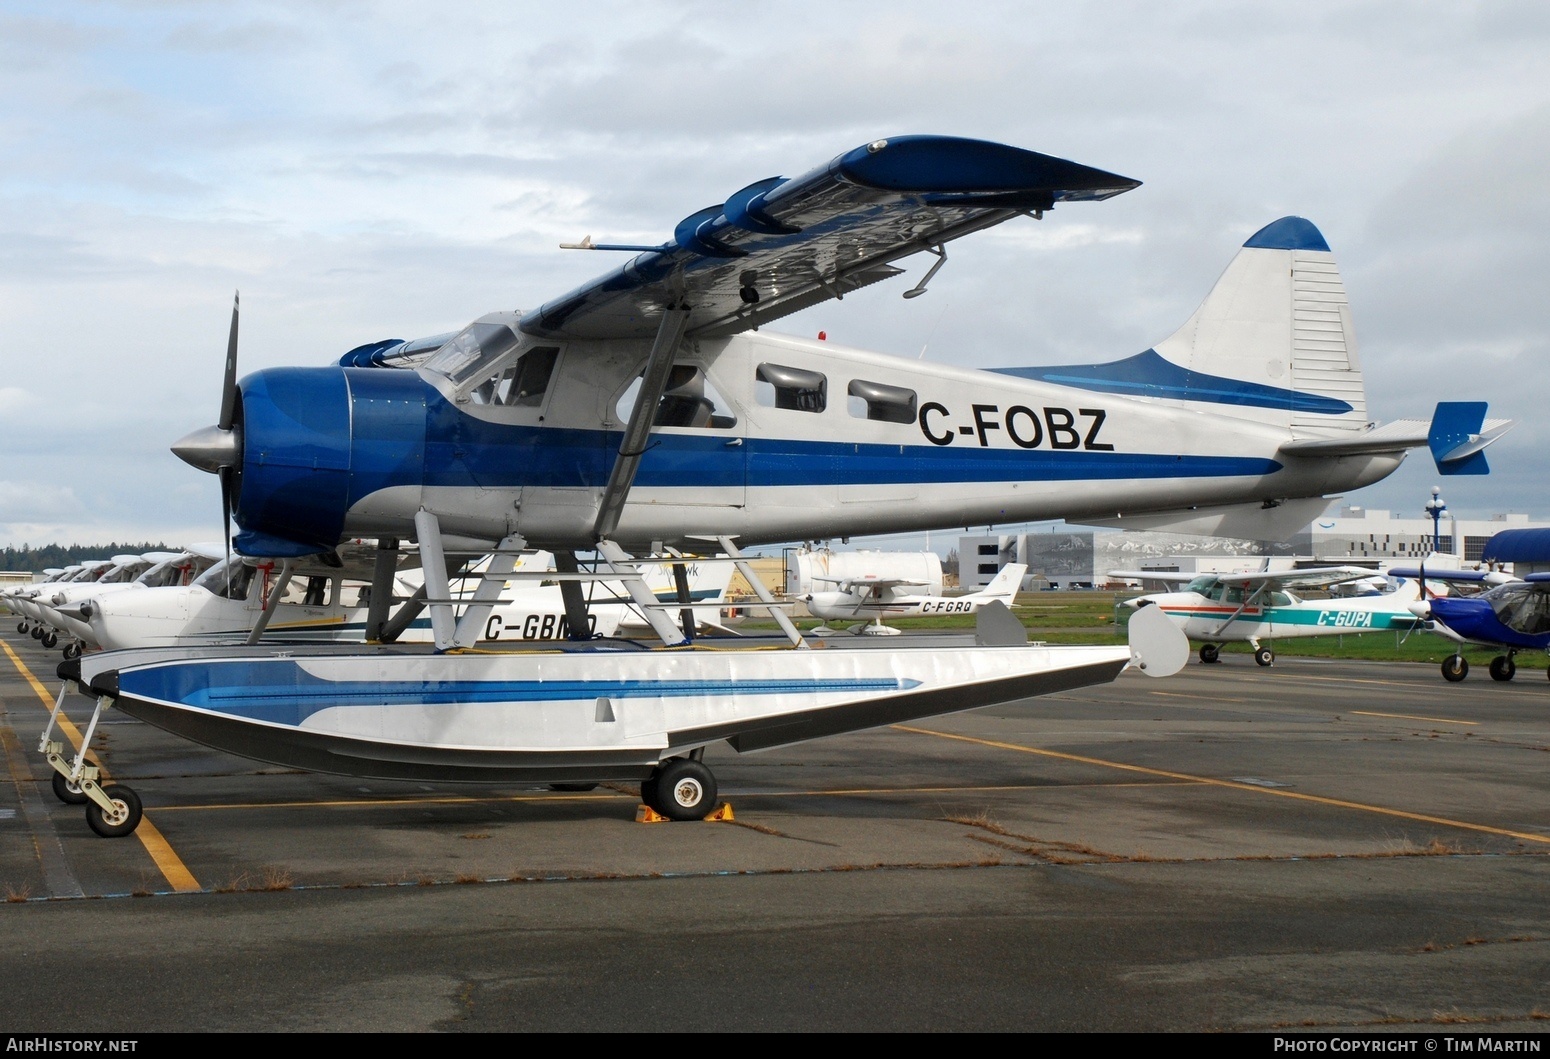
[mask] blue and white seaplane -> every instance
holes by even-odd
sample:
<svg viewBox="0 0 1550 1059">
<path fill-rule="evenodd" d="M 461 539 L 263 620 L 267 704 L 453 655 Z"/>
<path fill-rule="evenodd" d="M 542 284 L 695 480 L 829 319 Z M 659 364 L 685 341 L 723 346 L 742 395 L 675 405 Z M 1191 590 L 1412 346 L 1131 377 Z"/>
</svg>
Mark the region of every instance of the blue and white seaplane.
<svg viewBox="0 0 1550 1059">
<path fill-rule="evenodd" d="M 907 646 L 811 650 L 750 569 L 743 570 L 790 640 L 790 651 L 703 649 L 648 590 L 632 557 L 666 549 L 701 550 L 707 540 L 737 563 L 746 545 L 1049 519 L 1129 520 L 1278 540 L 1325 508 L 1327 495 L 1379 481 L 1429 441 L 1444 470 L 1469 469 L 1463 451 L 1482 424 L 1452 420 L 1453 439 L 1412 420 L 1377 428 L 1370 420 L 1341 278 L 1323 235 L 1308 221 L 1288 216 L 1252 235 L 1192 319 L 1157 347 L 1111 364 L 979 371 L 907 360 L 761 330 L 786 315 L 900 275 L 899 259 L 926 253 L 935 261 L 904 297 L 923 293 L 954 240 L 995 225 L 1130 191 L 1138 180 L 995 142 L 907 135 L 866 143 L 799 177 L 763 179 L 684 219 L 660 246 L 574 245 L 634 255 L 604 276 L 530 310 L 490 312 L 454 334 L 363 344 L 333 366 L 264 369 L 238 381 L 234 308 L 219 421 L 173 447 L 189 463 L 218 475 L 241 553 L 282 559 L 331 552 L 343 538 L 378 538 L 385 557 L 413 539 L 426 574 L 424 593 L 403 604 L 430 610 L 434 647 L 154 649 L 96 654 L 62 670 L 99 702 L 222 750 L 295 767 L 369 777 L 567 782 L 640 781 L 643 801 L 669 818 L 700 818 L 715 804 L 716 781 L 702 760 L 705 747 L 724 741 L 742 752 L 1109 681 L 1133 664 L 1154 675 L 1177 670 L 1189 648 L 1161 614 L 1136 616 L 1130 646 L 1031 646 L 1004 608 L 982 609 L 980 644 L 946 652 Z M 654 651 L 598 640 L 556 653 L 467 654 L 520 551 L 554 551 L 572 629 L 586 629 L 584 582 L 621 577 L 663 644 Z M 93 774 L 54 751 L 50 761 L 85 793 L 93 829 L 108 836 L 132 831 L 141 813 L 133 791 L 98 788 Z M 476 597 L 459 613 L 444 572 L 464 554 L 496 554 Z M 390 561 L 367 626 L 388 624 Z M 597 553 L 602 569 L 582 571 L 577 554 Z"/>
</svg>

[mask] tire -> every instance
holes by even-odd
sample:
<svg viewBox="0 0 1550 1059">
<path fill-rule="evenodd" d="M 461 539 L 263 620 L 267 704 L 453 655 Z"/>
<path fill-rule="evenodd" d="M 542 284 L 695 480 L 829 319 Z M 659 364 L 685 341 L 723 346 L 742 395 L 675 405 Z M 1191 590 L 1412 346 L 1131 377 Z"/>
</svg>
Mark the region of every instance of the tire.
<svg viewBox="0 0 1550 1059">
<path fill-rule="evenodd" d="M 66 644 L 63 650 L 63 657 L 67 660 L 72 660 L 80 657 L 82 652 L 82 645 L 75 642 Z"/>
<path fill-rule="evenodd" d="M 139 797 L 130 788 L 119 785 L 110 785 L 103 788 L 103 793 L 121 809 L 122 814 L 120 818 L 110 821 L 99 806 L 93 800 L 86 803 L 86 817 L 88 825 L 98 835 L 105 838 L 124 837 L 134 832 L 143 816 L 142 806 Z"/>
<path fill-rule="evenodd" d="M 1219 645 L 1207 643 L 1201 646 L 1199 653 L 1199 658 L 1202 664 L 1214 664 L 1219 662 Z"/>
<path fill-rule="evenodd" d="M 54 648 L 58 642 L 58 637 L 57 633 L 51 631 L 43 634 L 40 638 L 43 646 L 48 649 Z"/>
<path fill-rule="evenodd" d="M 52 777 L 52 790 L 57 799 L 66 804 L 74 805 L 85 804 L 90 801 L 87 795 L 77 786 L 72 785 L 64 775 L 56 771 Z"/>
<path fill-rule="evenodd" d="M 641 782 L 640 790 L 642 803 L 659 812 L 658 803 L 657 785 L 660 768 Z"/>
<path fill-rule="evenodd" d="M 43 630 L 41 626 L 34 626 L 28 630 L 32 638 L 41 640 L 43 636 Z"/>
<path fill-rule="evenodd" d="M 674 821 L 701 820 L 714 809 L 718 788 L 713 773 L 700 762 L 685 758 L 677 758 L 664 763 L 658 769 L 655 789 L 658 804 L 651 806 L 658 812 Z"/>
<path fill-rule="evenodd" d="M 1489 668 L 1490 675 L 1493 680 L 1500 682 L 1511 681 L 1515 675 L 1515 661 L 1509 656 L 1497 656 L 1490 661 Z"/>
<path fill-rule="evenodd" d="M 1468 661 L 1460 656 L 1454 656 L 1444 660 L 1441 666 L 1442 675 L 1448 682 L 1459 682 L 1464 680 L 1468 673 L 1469 667 Z"/>
<path fill-rule="evenodd" d="M 1274 661 L 1274 654 L 1269 648 L 1261 647 L 1255 651 L 1254 656 L 1255 662 L 1262 667 L 1268 667 L 1272 665 Z"/>
<path fill-rule="evenodd" d="M 26 634 L 28 631 L 28 627 L 26 621 L 20 621 L 17 625 L 18 634 Z"/>
</svg>

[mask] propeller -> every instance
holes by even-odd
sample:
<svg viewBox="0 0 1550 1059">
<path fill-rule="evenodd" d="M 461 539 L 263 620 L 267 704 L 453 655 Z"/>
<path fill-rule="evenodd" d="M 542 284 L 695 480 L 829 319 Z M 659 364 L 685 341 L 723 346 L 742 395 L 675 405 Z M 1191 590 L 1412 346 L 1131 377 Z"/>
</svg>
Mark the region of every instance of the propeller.
<svg viewBox="0 0 1550 1059">
<path fill-rule="evenodd" d="M 234 494 L 242 447 L 238 422 L 239 394 L 237 383 L 237 358 L 240 306 L 240 291 L 235 294 L 225 362 L 220 414 L 217 425 L 198 429 L 175 442 L 171 447 L 174 454 L 196 468 L 216 474 L 220 484 L 224 539 L 229 581 L 232 548 L 231 521 L 234 514 Z"/>
</svg>

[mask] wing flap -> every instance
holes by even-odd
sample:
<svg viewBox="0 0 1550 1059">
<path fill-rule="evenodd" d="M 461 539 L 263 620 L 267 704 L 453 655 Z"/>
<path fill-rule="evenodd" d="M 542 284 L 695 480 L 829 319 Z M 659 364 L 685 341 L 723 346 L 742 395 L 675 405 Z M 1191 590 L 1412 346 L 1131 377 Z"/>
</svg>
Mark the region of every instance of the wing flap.
<svg viewBox="0 0 1550 1059">
<path fill-rule="evenodd" d="M 996 143 L 940 136 L 909 136 L 873 142 L 846 153 L 800 178 L 763 180 L 680 221 L 671 241 L 523 317 L 523 331 L 580 338 L 650 337 L 665 306 L 690 307 L 689 335 L 733 334 L 898 273 L 889 263 L 1018 216 L 1051 208 L 1058 202 L 1103 200 L 1138 186 L 1140 182 L 1062 159 Z"/>
</svg>

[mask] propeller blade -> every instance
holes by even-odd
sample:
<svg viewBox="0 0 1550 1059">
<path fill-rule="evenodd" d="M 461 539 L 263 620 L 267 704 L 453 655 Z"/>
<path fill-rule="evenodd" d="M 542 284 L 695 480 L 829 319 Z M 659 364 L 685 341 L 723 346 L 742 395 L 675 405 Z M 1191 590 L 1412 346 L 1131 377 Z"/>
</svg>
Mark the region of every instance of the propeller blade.
<svg viewBox="0 0 1550 1059">
<path fill-rule="evenodd" d="M 226 358 L 219 427 L 223 431 L 229 431 L 233 425 L 236 411 L 237 395 L 237 379 L 236 374 L 239 322 L 240 292 L 235 293 Z"/>
</svg>

